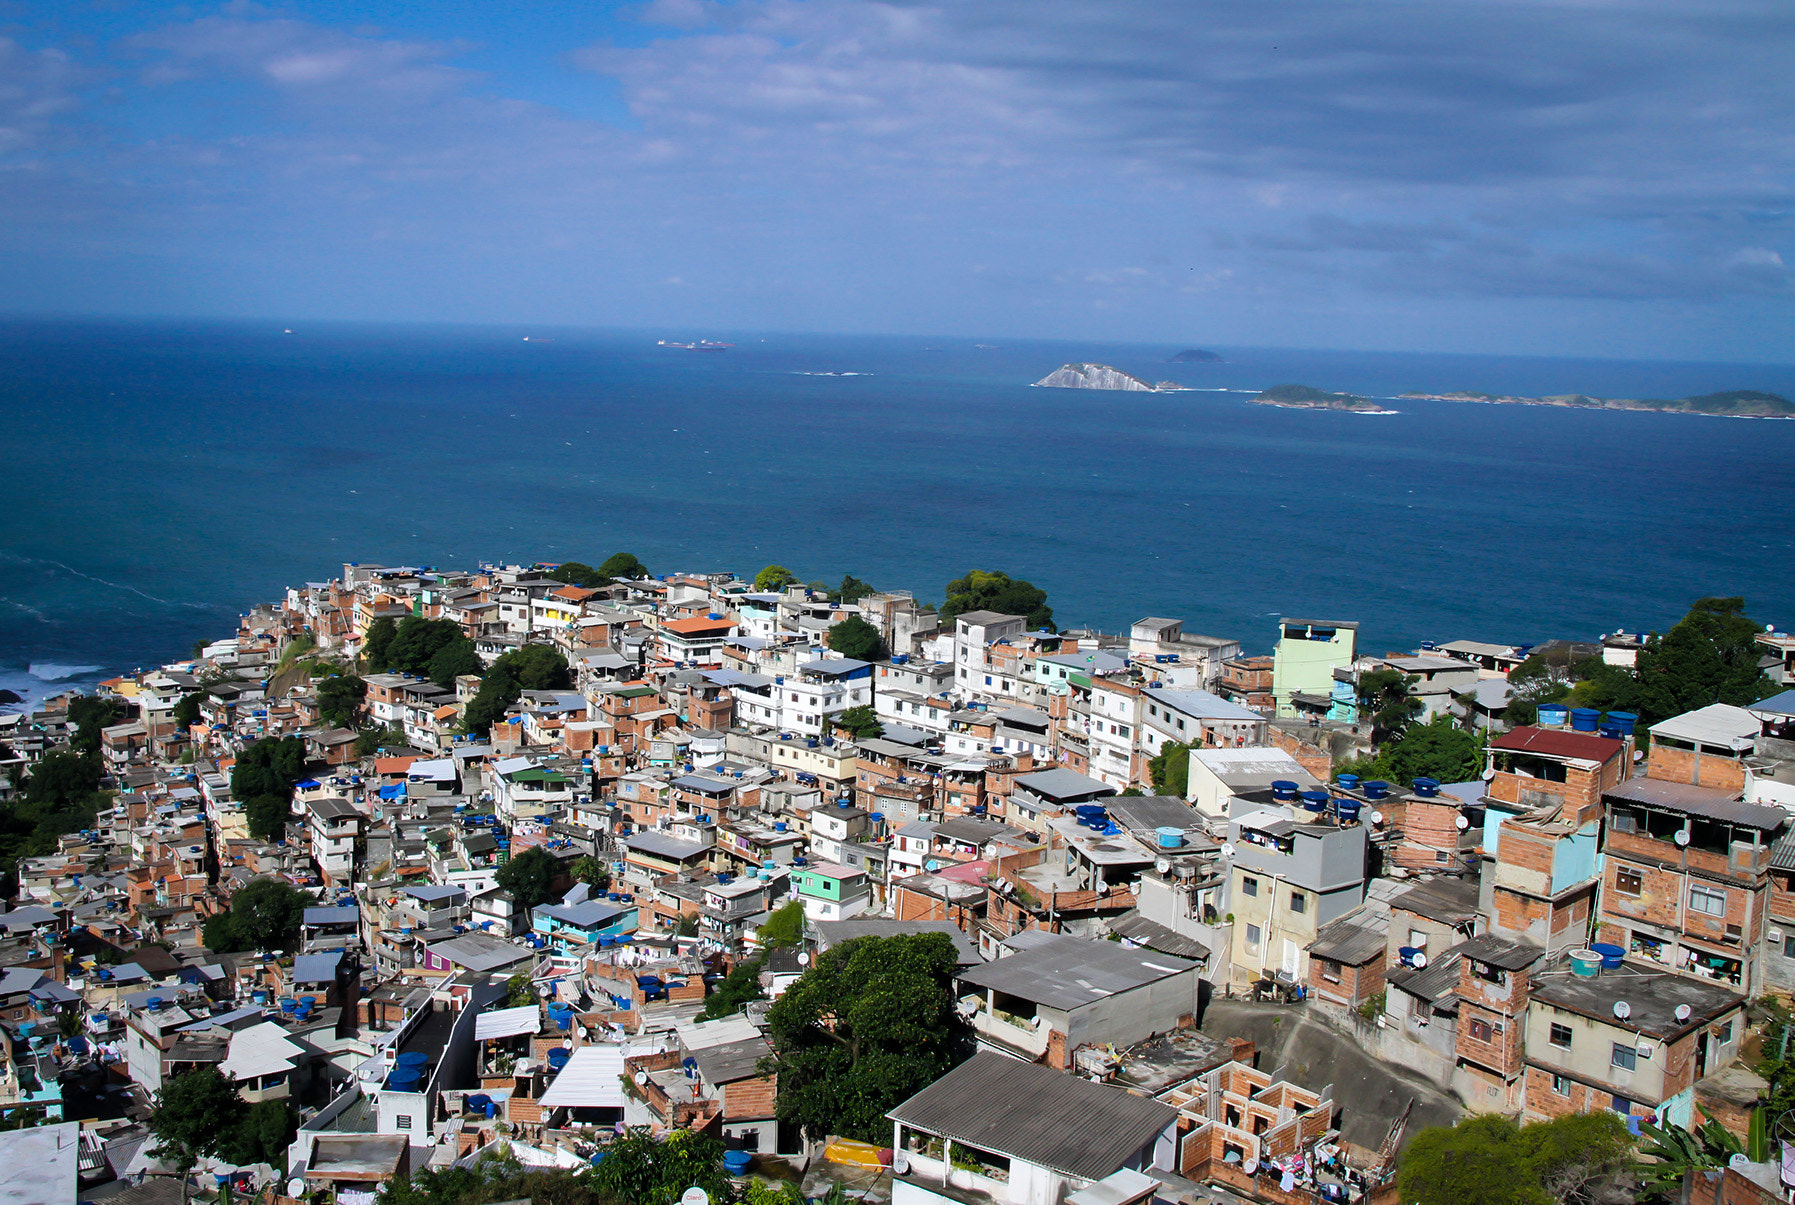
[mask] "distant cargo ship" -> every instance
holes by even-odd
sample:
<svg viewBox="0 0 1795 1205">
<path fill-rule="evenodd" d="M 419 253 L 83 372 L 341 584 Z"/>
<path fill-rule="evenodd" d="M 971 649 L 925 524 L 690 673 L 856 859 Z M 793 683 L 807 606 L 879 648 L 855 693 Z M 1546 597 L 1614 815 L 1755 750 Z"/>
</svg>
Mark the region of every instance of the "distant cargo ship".
<svg viewBox="0 0 1795 1205">
<path fill-rule="evenodd" d="M 719 351 L 728 349 L 734 346 L 730 343 L 717 341 L 705 340 L 694 342 L 677 342 L 664 340 L 658 340 L 658 345 L 670 348 L 705 351 Z"/>
</svg>

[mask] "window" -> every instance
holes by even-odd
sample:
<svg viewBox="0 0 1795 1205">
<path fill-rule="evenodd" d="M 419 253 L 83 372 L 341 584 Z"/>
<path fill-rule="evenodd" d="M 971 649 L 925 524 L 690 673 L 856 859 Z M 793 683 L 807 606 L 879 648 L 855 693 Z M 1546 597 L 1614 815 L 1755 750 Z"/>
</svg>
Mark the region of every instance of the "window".
<svg viewBox="0 0 1795 1205">
<path fill-rule="evenodd" d="M 1241 888 L 1243 896 L 1257 897 L 1259 885 L 1257 879 L 1250 877 L 1243 877 Z"/>
<path fill-rule="evenodd" d="M 1625 866 L 1617 867 L 1615 883 L 1615 890 L 1620 894 L 1636 897 L 1642 894 L 1642 872 L 1636 868 Z"/>
<path fill-rule="evenodd" d="M 1435 859 L 1436 863 L 1447 863 L 1450 859 L 1450 855 L 1444 850 L 1435 851 Z"/>
<path fill-rule="evenodd" d="M 1332 983 L 1339 983 L 1341 976 L 1341 964 L 1335 961 L 1327 959 L 1317 959 L 1323 980 Z"/>
<path fill-rule="evenodd" d="M 1729 1021 L 1715 1029 L 1714 1034 L 1715 1040 L 1720 1044 L 1726 1044 L 1731 1042 L 1733 1034 L 1733 1022 Z"/>
<path fill-rule="evenodd" d="M 759 1129 L 752 1129 L 741 1132 L 737 1137 L 743 1150 L 755 1151 L 759 1149 L 761 1133 Z"/>
<path fill-rule="evenodd" d="M 1296 914 L 1305 914 L 1307 909 L 1307 897 L 1302 891 L 1292 891 L 1289 909 Z"/>
<path fill-rule="evenodd" d="M 1552 1079 L 1552 1089 L 1555 1094 L 1566 1097 L 1570 1096 L 1570 1082 L 1566 1077 L 1554 1075 Z"/>
<path fill-rule="evenodd" d="M 1549 1041 L 1551 1045 L 1565 1049 L 1571 1049 L 1574 1035 L 1572 1029 L 1568 1026 L 1556 1023 L 1551 1023 L 1549 1031 Z"/>
<path fill-rule="evenodd" d="M 1423 950 L 1427 947 L 1428 934 L 1423 930 L 1409 929 L 1409 947 Z"/>
<path fill-rule="evenodd" d="M 1725 916 L 1727 900 L 1724 892 L 1692 885 L 1689 894 L 1689 907 L 1691 911 L 1713 916 Z"/>
<path fill-rule="evenodd" d="M 1498 1031 L 1486 1020 L 1479 1018 L 1472 1018 L 1468 1023 L 1467 1029 L 1469 1037 L 1474 1041 L 1485 1042 L 1490 1042 Z"/>
<path fill-rule="evenodd" d="M 396 1115 L 396 1127 L 403 1130 L 410 1130 L 412 1127 L 412 1119 L 411 1115 Z"/>
<path fill-rule="evenodd" d="M 1611 1065 L 1616 1068 L 1631 1071 L 1636 1068 L 1637 1060 L 1637 1051 L 1634 1045 L 1616 1042 L 1612 1044 Z"/>
<path fill-rule="evenodd" d="M 1795 959 L 1795 934 L 1789 934 L 1784 937 L 1783 942 L 1783 953 L 1786 958 Z"/>
<path fill-rule="evenodd" d="M 1261 931 L 1259 926 L 1249 924 L 1246 928 L 1246 943 L 1249 948 L 1257 948 L 1260 942 L 1261 936 Z"/>
</svg>

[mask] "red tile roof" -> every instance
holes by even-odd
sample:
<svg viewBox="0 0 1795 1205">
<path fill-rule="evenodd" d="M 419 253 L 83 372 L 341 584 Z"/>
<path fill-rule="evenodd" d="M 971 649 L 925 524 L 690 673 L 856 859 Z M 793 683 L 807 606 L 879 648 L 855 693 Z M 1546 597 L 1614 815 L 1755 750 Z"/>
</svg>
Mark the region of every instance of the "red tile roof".
<svg viewBox="0 0 1795 1205">
<path fill-rule="evenodd" d="M 720 631 L 724 633 L 735 626 L 731 620 L 712 620 L 700 617 L 665 622 L 662 626 L 666 630 L 685 635 L 693 635 Z"/>
<path fill-rule="evenodd" d="M 1523 725 L 1491 742 L 1491 748 L 1604 763 L 1621 752 L 1623 745 L 1621 741 L 1580 732 L 1542 729 Z"/>
</svg>

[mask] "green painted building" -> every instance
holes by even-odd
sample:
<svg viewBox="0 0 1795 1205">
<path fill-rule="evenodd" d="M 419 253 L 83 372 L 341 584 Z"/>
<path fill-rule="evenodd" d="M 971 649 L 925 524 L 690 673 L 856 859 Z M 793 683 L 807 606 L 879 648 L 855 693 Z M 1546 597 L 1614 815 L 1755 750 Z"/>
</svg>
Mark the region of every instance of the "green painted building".
<svg viewBox="0 0 1795 1205">
<path fill-rule="evenodd" d="M 1295 695 L 1305 695 L 1320 700 L 1323 710 L 1330 705 L 1334 687 L 1334 670 L 1351 667 L 1356 657 L 1357 622 L 1283 618 L 1280 623 L 1280 637 L 1274 649 L 1273 692 L 1277 718 L 1295 718 L 1299 713 L 1293 702 Z"/>
</svg>

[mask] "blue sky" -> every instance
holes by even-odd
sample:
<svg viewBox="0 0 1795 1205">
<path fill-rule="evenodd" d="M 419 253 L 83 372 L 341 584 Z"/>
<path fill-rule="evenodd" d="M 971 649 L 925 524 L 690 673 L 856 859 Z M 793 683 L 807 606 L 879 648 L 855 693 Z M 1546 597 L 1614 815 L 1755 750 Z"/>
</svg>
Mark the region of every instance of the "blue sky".
<svg viewBox="0 0 1795 1205">
<path fill-rule="evenodd" d="M 651 3 L 325 1 L 266 5 L 0 0 L 0 312 L 545 323 L 697 330 L 831 330 L 1789 362 L 1794 359 L 1795 6 L 1786 1 L 1126 0 L 655 0 Z"/>
</svg>

